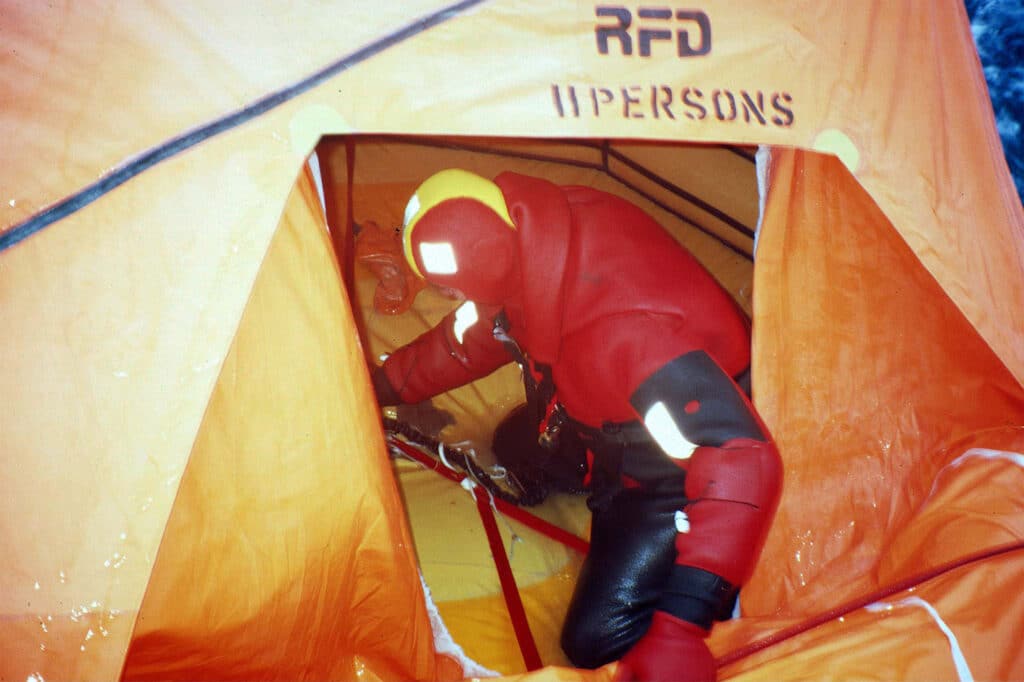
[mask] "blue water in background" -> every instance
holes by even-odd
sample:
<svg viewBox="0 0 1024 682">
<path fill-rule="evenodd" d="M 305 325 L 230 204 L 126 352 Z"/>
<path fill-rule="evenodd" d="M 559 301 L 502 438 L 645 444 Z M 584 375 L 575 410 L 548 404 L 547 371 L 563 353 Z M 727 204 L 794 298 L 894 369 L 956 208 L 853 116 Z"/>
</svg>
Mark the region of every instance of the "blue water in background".
<svg viewBox="0 0 1024 682">
<path fill-rule="evenodd" d="M 988 86 L 999 132 L 1008 164 L 1015 181 L 1019 197 L 1024 197 L 1024 0 L 965 0 L 965 6 L 971 21 L 972 30 Z"/>
</svg>

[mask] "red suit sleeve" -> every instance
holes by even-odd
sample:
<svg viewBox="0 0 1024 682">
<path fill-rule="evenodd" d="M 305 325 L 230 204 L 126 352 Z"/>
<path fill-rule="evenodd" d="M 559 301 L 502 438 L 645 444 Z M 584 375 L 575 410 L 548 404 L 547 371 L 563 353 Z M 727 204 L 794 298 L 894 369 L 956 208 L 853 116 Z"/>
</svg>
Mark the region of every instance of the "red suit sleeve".
<svg viewBox="0 0 1024 682">
<path fill-rule="evenodd" d="M 390 355 L 382 367 L 389 381 L 404 403 L 419 402 L 488 375 L 512 359 L 492 333 L 494 316 L 499 312 L 496 308 L 479 306 L 479 319 L 460 335 L 455 332 L 456 312 L 450 313 L 435 327 Z"/>
</svg>

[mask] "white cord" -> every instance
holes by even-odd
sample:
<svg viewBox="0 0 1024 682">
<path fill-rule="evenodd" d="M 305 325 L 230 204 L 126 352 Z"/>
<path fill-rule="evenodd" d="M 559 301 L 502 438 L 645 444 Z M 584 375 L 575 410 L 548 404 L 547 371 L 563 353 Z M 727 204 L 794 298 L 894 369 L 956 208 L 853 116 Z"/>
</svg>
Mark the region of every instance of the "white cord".
<svg viewBox="0 0 1024 682">
<path fill-rule="evenodd" d="M 441 460 L 446 467 L 451 471 L 458 472 L 458 470 L 448 462 L 445 452 L 445 447 L 443 443 L 439 443 L 438 448 L 438 452 Z"/>
</svg>

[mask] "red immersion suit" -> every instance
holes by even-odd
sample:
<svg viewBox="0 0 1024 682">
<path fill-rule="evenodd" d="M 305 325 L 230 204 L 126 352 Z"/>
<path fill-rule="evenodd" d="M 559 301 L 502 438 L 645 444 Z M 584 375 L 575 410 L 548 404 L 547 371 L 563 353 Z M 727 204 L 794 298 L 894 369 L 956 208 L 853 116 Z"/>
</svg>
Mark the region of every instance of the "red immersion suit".
<svg viewBox="0 0 1024 682">
<path fill-rule="evenodd" d="M 623 677 L 667 676 L 673 679 L 714 679 L 714 664 L 701 638 L 730 605 L 737 588 L 750 577 L 774 511 L 781 484 L 781 464 L 768 432 L 734 379 L 750 368 L 750 338 L 747 320 L 729 295 L 695 259 L 642 210 L 618 197 L 586 187 L 561 187 L 540 179 L 505 172 L 494 180 L 508 213 L 502 225 L 468 194 L 430 198 L 431 206 L 411 205 L 421 213 L 405 237 L 411 264 L 432 282 L 462 290 L 477 303 L 477 321 L 466 328 L 453 312 L 434 328 L 390 356 L 374 380 L 383 402 L 417 402 L 486 375 L 512 359 L 505 344 L 495 338 L 495 317 L 503 311 L 503 329 L 521 351 L 535 376 L 550 376 L 556 400 L 594 454 L 593 543 L 567 619 L 562 645 L 576 665 L 592 667 L 624 656 Z M 422 243 L 454 253 L 454 260 L 437 274 L 426 261 Z"/>
</svg>

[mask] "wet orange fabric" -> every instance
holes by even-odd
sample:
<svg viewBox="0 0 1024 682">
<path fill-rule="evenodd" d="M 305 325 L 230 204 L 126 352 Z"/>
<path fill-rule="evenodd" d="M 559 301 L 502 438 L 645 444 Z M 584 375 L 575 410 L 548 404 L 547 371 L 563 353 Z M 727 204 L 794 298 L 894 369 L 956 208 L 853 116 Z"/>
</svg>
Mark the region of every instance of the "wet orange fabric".
<svg viewBox="0 0 1024 682">
<path fill-rule="evenodd" d="M 819 676 L 824 669 L 837 679 L 1018 679 L 1024 667 L 1017 628 L 994 625 L 1020 623 L 1023 608 L 1015 596 L 1024 585 L 1024 534 L 1021 495 L 1024 485 L 1024 428 L 992 429 L 960 440 L 941 453 L 943 463 L 932 486 L 902 529 L 888 538 L 871 578 L 883 587 L 849 601 L 836 600 L 812 616 L 789 618 L 775 616 L 747 617 L 717 626 L 710 643 L 722 664 L 720 675 L 727 679 L 802 679 Z"/>
<path fill-rule="evenodd" d="M 376 419 L 370 411 L 345 408 L 371 402 L 359 340 L 348 332 L 353 325 L 311 180 L 307 175 L 293 190 L 213 393 L 181 483 L 143 601 L 123 671 L 123 679 L 240 679 L 312 677 L 322 679 L 450 679 L 461 677 L 461 669 L 449 659 L 434 654 L 433 639 L 398 498 Z M 390 575 L 388 590 L 381 590 L 379 579 Z M 372 448 L 376 455 L 351 456 Z"/>
<path fill-rule="evenodd" d="M 1024 391 L 927 272 L 871 200 L 836 159 L 795 151 L 780 151 L 773 155 L 768 199 L 755 270 L 755 296 L 753 386 L 755 403 L 775 436 L 786 464 L 783 498 L 759 567 L 743 599 L 745 611 L 757 615 L 777 613 L 810 614 L 901 577 L 890 574 L 881 579 L 875 571 L 889 536 L 905 526 L 931 488 L 937 472 L 947 464 L 949 443 L 977 431 L 1024 423 Z M 965 549 L 976 544 L 964 537 Z"/>
</svg>

